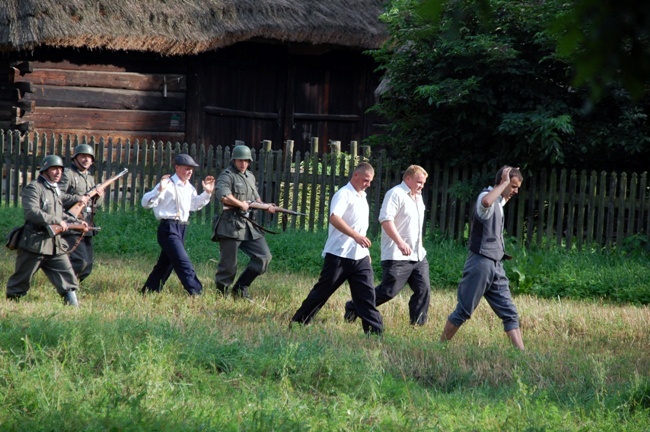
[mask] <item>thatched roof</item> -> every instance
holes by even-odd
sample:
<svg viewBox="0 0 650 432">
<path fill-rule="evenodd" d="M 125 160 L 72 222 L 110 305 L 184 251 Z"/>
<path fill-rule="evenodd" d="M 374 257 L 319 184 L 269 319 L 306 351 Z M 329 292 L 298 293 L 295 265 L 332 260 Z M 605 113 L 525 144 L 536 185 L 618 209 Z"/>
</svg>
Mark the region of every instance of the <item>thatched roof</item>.
<svg viewBox="0 0 650 432">
<path fill-rule="evenodd" d="M 231 45 L 238 42 L 258 39 L 364 48 L 377 48 L 386 36 L 386 28 L 377 20 L 382 10 L 383 0 L 3 0 L 0 10 L 0 52 L 30 50 L 42 46 L 155 52 L 164 55 L 195 54 Z"/>
</svg>

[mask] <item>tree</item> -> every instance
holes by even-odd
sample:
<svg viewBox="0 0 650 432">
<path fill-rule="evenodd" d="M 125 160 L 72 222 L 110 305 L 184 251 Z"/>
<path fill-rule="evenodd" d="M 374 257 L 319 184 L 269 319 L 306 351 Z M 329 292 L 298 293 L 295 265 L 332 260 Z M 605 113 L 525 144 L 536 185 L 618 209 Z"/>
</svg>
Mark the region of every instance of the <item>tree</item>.
<svg viewBox="0 0 650 432">
<path fill-rule="evenodd" d="M 373 54 L 384 74 L 384 85 L 375 111 L 388 120 L 384 133 L 369 140 L 392 149 L 394 155 L 406 160 L 430 158 L 452 163 L 519 163 L 524 166 L 557 165 L 593 169 L 646 169 L 649 158 L 648 145 L 650 130 L 647 122 L 648 98 L 634 101 L 622 87 L 614 82 L 607 82 L 601 94 L 600 104 L 592 104 L 587 86 L 574 86 L 575 70 L 566 55 L 560 55 L 557 49 L 559 38 L 554 25 L 570 11 L 565 2 L 551 0 L 537 2 L 496 0 L 480 3 L 484 6 L 477 9 L 475 1 L 448 1 L 434 20 L 422 13 L 422 2 L 415 0 L 393 0 L 383 18 L 389 27 L 390 41 Z"/>
</svg>

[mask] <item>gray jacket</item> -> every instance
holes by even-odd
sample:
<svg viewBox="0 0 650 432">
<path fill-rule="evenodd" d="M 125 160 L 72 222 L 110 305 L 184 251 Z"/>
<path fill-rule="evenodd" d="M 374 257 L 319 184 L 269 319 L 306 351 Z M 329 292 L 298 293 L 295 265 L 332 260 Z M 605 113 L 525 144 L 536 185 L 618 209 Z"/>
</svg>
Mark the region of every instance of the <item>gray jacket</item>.
<svg viewBox="0 0 650 432">
<path fill-rule="evenodd" d="M 231 194 L 237 199 L 241 201 L 255 201 L 260 198 L 256 186 L 256 179 L 252 172 L 248 171 L 241 173 L 232 164 L 220 174 L 216 182 L 215 189 L 218 202 L 224 197 Z M 213 241 L 217 241 L 220 238 L 227 238 L 243 240 L 248 240 L 260 238 L 264 235 L 261 231 L 242 216 L 243 214 L 240 209 L 224 209 L 221 215 L 216 216 L 213 222 Z"/>
<path fill-rule="evenodd" d="M 59 255 L 66 252 L 66 247 L 59 236 L 50 237 L 47 230 L 47 226 L 53 224 L 59 224 L 63 221 L 70 222 L 80 222 L 65 214 L 63 210 L 64 205 L 74 201 L 74 196 L 62 193 L 58 194 L 55 188 L 46 181 L 44 177 L 40 176 L 31 182 L 22 191 L 22 204 L 24 212 L 25 224 L 22 235 L 18 244 L 18 248 L 42 255 Z"/>
</svg>

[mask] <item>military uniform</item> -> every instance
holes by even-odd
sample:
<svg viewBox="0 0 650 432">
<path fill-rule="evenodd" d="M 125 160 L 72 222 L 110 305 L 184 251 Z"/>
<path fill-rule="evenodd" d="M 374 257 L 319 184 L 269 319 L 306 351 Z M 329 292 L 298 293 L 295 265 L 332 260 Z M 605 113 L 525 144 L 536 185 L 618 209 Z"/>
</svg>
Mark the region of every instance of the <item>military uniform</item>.
<svg viewBox="0 0 650 432">
<path fill-rule="evenodd" d="M 66 254 L 67 246 L 60 236 L 50 237 L 47 231 L 47 226 L 53 224 L 59 224 L 64 220 L 73 218 L 65 217 L 63 211 L 64 205 L 74 201 L 74 197 L 60 193 L 56 185 L 49 183 L 42 175 L 24 188 L 22 195 L 22 205 L 24 210 L 25 226 L 18 245 L 15 272 L 8 280 L 6 292 L 7 298 L 17 299 L 27 294 L 33 276 L 39 268 L 43 271 L 62 297 L 66 298 L 68 293 L 76 291 L 78 287 L 78 281 L 72 268 L 68 255 Z"/>
<path fill-rule="evenodd" d="M 250 261 L 233 287 L 233 293 L 248 297 L 248 287 L 256 277 L 266 272 L 272 256 L 261 229 L 254 225 L 240 209 L 229 209 L 224 206 L 222 214 L 216 217 L 213 226 L 213 241 L 218 241 L 220 246 L 220 259 L 215 277 L 217 288 L 222 292 L 234 282 L 237 269 L 237 255 L 239 249 L 250 257 Z M 255 201 L 260 198 L 256 185 L 255 175 L 248 170 L 242 173 L 232 164 L 219 175 L 216 184 L 216 195 L 219 203 L 223 197 L 231 194 L 240 201 Z"/>
<path fill-rule="evenodd" d="M 77 243 L 77 248 L 70 253 L 70 260 L 74 270 L 80 282 L 87 278 L 91 274 L 93 267 L 94 255 L 92 238 L 96 232 L 92 230 L 85 233 L 70 230 L 63 234 L 63 238 L 71 249 Z M 95 187 L 95 180 L 89 171 L 81 172 L 74 163 L 70 167 L 65 169 L 61 179 L 58 184 L 61 191 L 74 196 L 78 202 L 84 194 L 85 194 Z M 94 218 L 95 208 L 101 204 L 103 197 L 96 196 L 85 208 L 80 217 L 87 222 L 89 226 L 94 226 Z M 84 237 L 79 241 L 80 235 Z M 65 206 L 68 209 L 72 206 Z"/>
</svg>

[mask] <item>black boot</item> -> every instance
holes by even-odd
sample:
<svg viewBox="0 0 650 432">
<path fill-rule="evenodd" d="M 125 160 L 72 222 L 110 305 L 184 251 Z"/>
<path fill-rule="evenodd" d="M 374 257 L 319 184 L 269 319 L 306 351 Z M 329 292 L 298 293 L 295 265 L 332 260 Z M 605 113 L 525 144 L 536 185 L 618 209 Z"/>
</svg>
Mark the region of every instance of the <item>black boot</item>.
<svg viewBox="0 0 650 432">
<path fill-rule="evenodd" d="M 219 293 L 221 293 L 221 295 L 225 297 L 227 295 L 228 287 L 218 282 L 216 282 L 216 288 Z"/>
<path fill-rule="evenodd" d="M 251 283 L 257 278 L 258 274 L 255 272 L 247 268 L 239 277 L 232 289 L 233 296 L 236 298 L 240 298 L 251 299 L 248 289 Z"/>
<path fill-rule="evenodd" d="M 246 299 L 250 300 L 251 299 L 250 295 L 248 291 L 248 286 L 242 286 L 237 284 L 233 287 L 232 291 L 234 299 Z"/>
<path fill-rule="evenodd" d="M 75 291 L 68 291 L 63 297 L 65 306 L 66 305 L 72 306 L 75 307 L 79 307 L 77 298 L 76 293 Z"/>
</svg>

